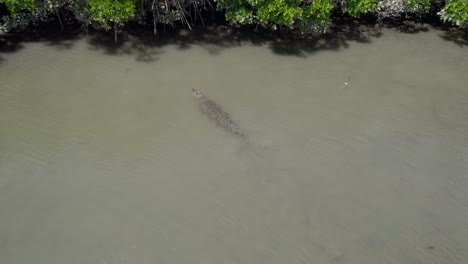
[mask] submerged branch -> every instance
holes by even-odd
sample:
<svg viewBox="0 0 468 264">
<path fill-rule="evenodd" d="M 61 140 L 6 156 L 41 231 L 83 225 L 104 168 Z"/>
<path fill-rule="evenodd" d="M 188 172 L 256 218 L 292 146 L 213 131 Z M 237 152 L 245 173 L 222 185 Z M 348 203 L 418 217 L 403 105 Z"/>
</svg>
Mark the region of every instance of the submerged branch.
<svg viewBox="0 0 468 264">
<path fill-rule="evenodd" d="M 64 30 L 64 26 L 60 17 L 58 9 L 56 7 L 55 11 L 60 24 L 62 30 Z"/>
</svg>

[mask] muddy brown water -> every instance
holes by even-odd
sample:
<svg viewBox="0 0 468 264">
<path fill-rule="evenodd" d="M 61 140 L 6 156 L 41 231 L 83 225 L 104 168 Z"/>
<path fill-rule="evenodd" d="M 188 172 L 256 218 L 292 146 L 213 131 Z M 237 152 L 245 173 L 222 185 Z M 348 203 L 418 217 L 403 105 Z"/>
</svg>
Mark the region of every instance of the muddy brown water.
<svg viewBox="0 0 468 264">
<path fill-rule="evenodd" d="M 366 41 L 350 40 L 344 45 L 314 50 L 297 43 L 302 50 L 289 53 L 265 43 L 240 42 L 235 45 L 217 45 L 216 41 L 196 42 L 186 47 L 171 43 L 158 47 L 132 46 L 124 52 L 112 55 L 93 44 L 85 37 L 65 43 L 24 43 L 19 51 L 1 54 L 0 72 L 0 262 L 20 264 L 87 263 L 204 263 L 354 263 L 358 264 L 391 263 L 468 263 L 468 51 L 466 47 L 439 37 L 443 32 L 433 29 L 412 35 L 391 29 L 383 29 L 381 36 Z M 196 88 L 218 103 L 244 130 L 258 155 L 251 155 L 239 138 L 218 127 L 200 112 L 190 88 Z"/>
</svg>

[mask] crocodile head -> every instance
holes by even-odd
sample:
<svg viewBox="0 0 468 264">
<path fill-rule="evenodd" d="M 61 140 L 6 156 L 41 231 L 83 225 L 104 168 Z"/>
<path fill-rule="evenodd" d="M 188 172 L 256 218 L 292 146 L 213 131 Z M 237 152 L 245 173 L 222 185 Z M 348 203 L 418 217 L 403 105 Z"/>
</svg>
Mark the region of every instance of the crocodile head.
<svg viewBox="0 0 468 264">
<path fill-rule="evenodd" d="M 202 98 L 203 96 L 204 95 L 200 92 L 192 88 L 192 94 L 197 98 Z"/>
</svg>

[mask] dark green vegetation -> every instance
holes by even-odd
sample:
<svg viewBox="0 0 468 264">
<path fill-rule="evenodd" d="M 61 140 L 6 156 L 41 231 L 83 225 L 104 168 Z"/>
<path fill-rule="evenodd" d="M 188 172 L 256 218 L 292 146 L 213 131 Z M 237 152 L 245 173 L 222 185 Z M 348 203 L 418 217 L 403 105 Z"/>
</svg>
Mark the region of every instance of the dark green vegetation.
<svg viewBox="0 0 468 264">
<path fill-rule="evenodd" d="M 462 0 L 156 0 L 25 0 L 0 0 L 0 9 L 5 13 L 1 19 L 0 29 L 7 30 L 15 28 L 22 28 L 41 21 L 56 19 L 63 29 L 64 20 L 81 23 L 84 29 L 90 28 L 114 29 L 116 38 L 120 28 L 130 22 L 145 24 L 152 24 L 155 34 L 157 34 L 157 24 L 172 25 L 179 22 L 191 28 L 191 23 L 198 22 L 203 23 L 210 11 L 222 12 L 228 22 L 232 24 L 261 26 L 275 30 L 279 28 L 297 31 L 302 33 L 313 32 L 325 32 L 332 21 L 343 16 L 354 18 L 373 18 L 379 22 L 426 16 L 437 17 L 442 21 L 461 28 L 468 28 L 468 0 Z"/>
</svg>

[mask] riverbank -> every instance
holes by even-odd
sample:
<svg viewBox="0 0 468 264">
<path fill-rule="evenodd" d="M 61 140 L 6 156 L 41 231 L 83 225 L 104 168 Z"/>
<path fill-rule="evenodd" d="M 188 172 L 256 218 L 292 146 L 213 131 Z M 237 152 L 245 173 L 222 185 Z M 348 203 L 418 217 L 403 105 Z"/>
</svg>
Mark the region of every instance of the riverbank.
<svg viewBox="0 0 468 264">
<path fill-rule="evenodd" d="M 468 21 L 468 7 L 463 0 L 453 0 L 447 3 L 437 0 L 397 0 L 393 1 L 381 0 L 353 0 L 335 1 L 323 0 L 311 2 L 295 3 L 277 2 L 270 0 L 261 3 L 253 2 L 246 6 L 242 3 L 234 6 L 232 0 L 216 1 L 197 0 L 165 2 L 148 1 L 120 0 L 114 4 L 100 0 L 83 0 L 79 2 L 58 1 L 50 5 L 45 3 L 16 1 L 5 1 L 0 6 L 0 13 L 8 14 L 2 17 L 3 23 L 2 27 L 10 31 L 24 30 L 23 32 L 34 30 L 38 27 L 48 27 L 53 24 L 44 22 L 52 22 L 63 31 L 72 24 L 78 24 L 83 31 L 104 29 L 112 32 L 114 36 L 114 42 L 117 42 L 119 34 L 124 28 L 151 28 L 153 35 L 159 36 L 165 33 L 168 28 L 186 28 L 191 29 L 198 26 L 206 26 L 215 23 L 224 25 L 229 24 L 235 27 L 242 26 L 257 31 L 274 31 L 291 34 L 306 35 L 327 32 L 330 26 L 346 23 L 374 24 L 398 26 L 400 24 L 417 22 L 430 24 L 437 27 L 456 28 L 466 28 Z M 254 5 L 260 5 L 257 10 Z"/>
<path fill-rule="evenodd" d="M 441 30 L 439 36 L 445 40 L 453 42 L 462 47 L 468 45 L 468 32 L 448 25 L 432 18 L 424 18 L 410 21 L 406 20 L 388 22 L 383 24 L 379 24 L 371 18 L 358 20 L 350 18 L 337 19 L 330 27 L 328 32 L 303 35 L 288 31 L 264 29 L 253 26 L 232 26 L 219 14 L 212 16 L 211 20 L 192 25 L 192 30 L 187 29 L 184 25 L 180 24 L 170 28 L 158 24 L 160 34 L 155 36 L 151 25 L 130 24 L 119 31 L 119 41 L 115 44 L 113 31 L 107 31 L 90 28 L 86 31 L 79 23 L 66 23 L 64 30 L 54 21 L 39 24 L 20 31 L 14 31 L 0 35 L 0 55 L 17 51 L 21 48 L 24 43 L 39 42 L 66 48 L 69 43 L 82 37 L 87 37 L 92 45 L 97 49 L 102 49 L 111 54 L 127 53 L 132 52 L 131 49 L 142 50 L 146 47 L 159 47 L 170 44 L 175 44 L 181 47 L 198 44 L 222 47 L 231 46 L 238 46 L 245 42 L 256 45 L 269 45 L 273 51 L 279 54 L 300 56 L 318 50 L 334 50 L 347 46 L 349 41 L 370 42 L 381 35 L 381 29 L 393 29 L 406 34 L 414 34 L 432 29 Z"/>
</svg>

